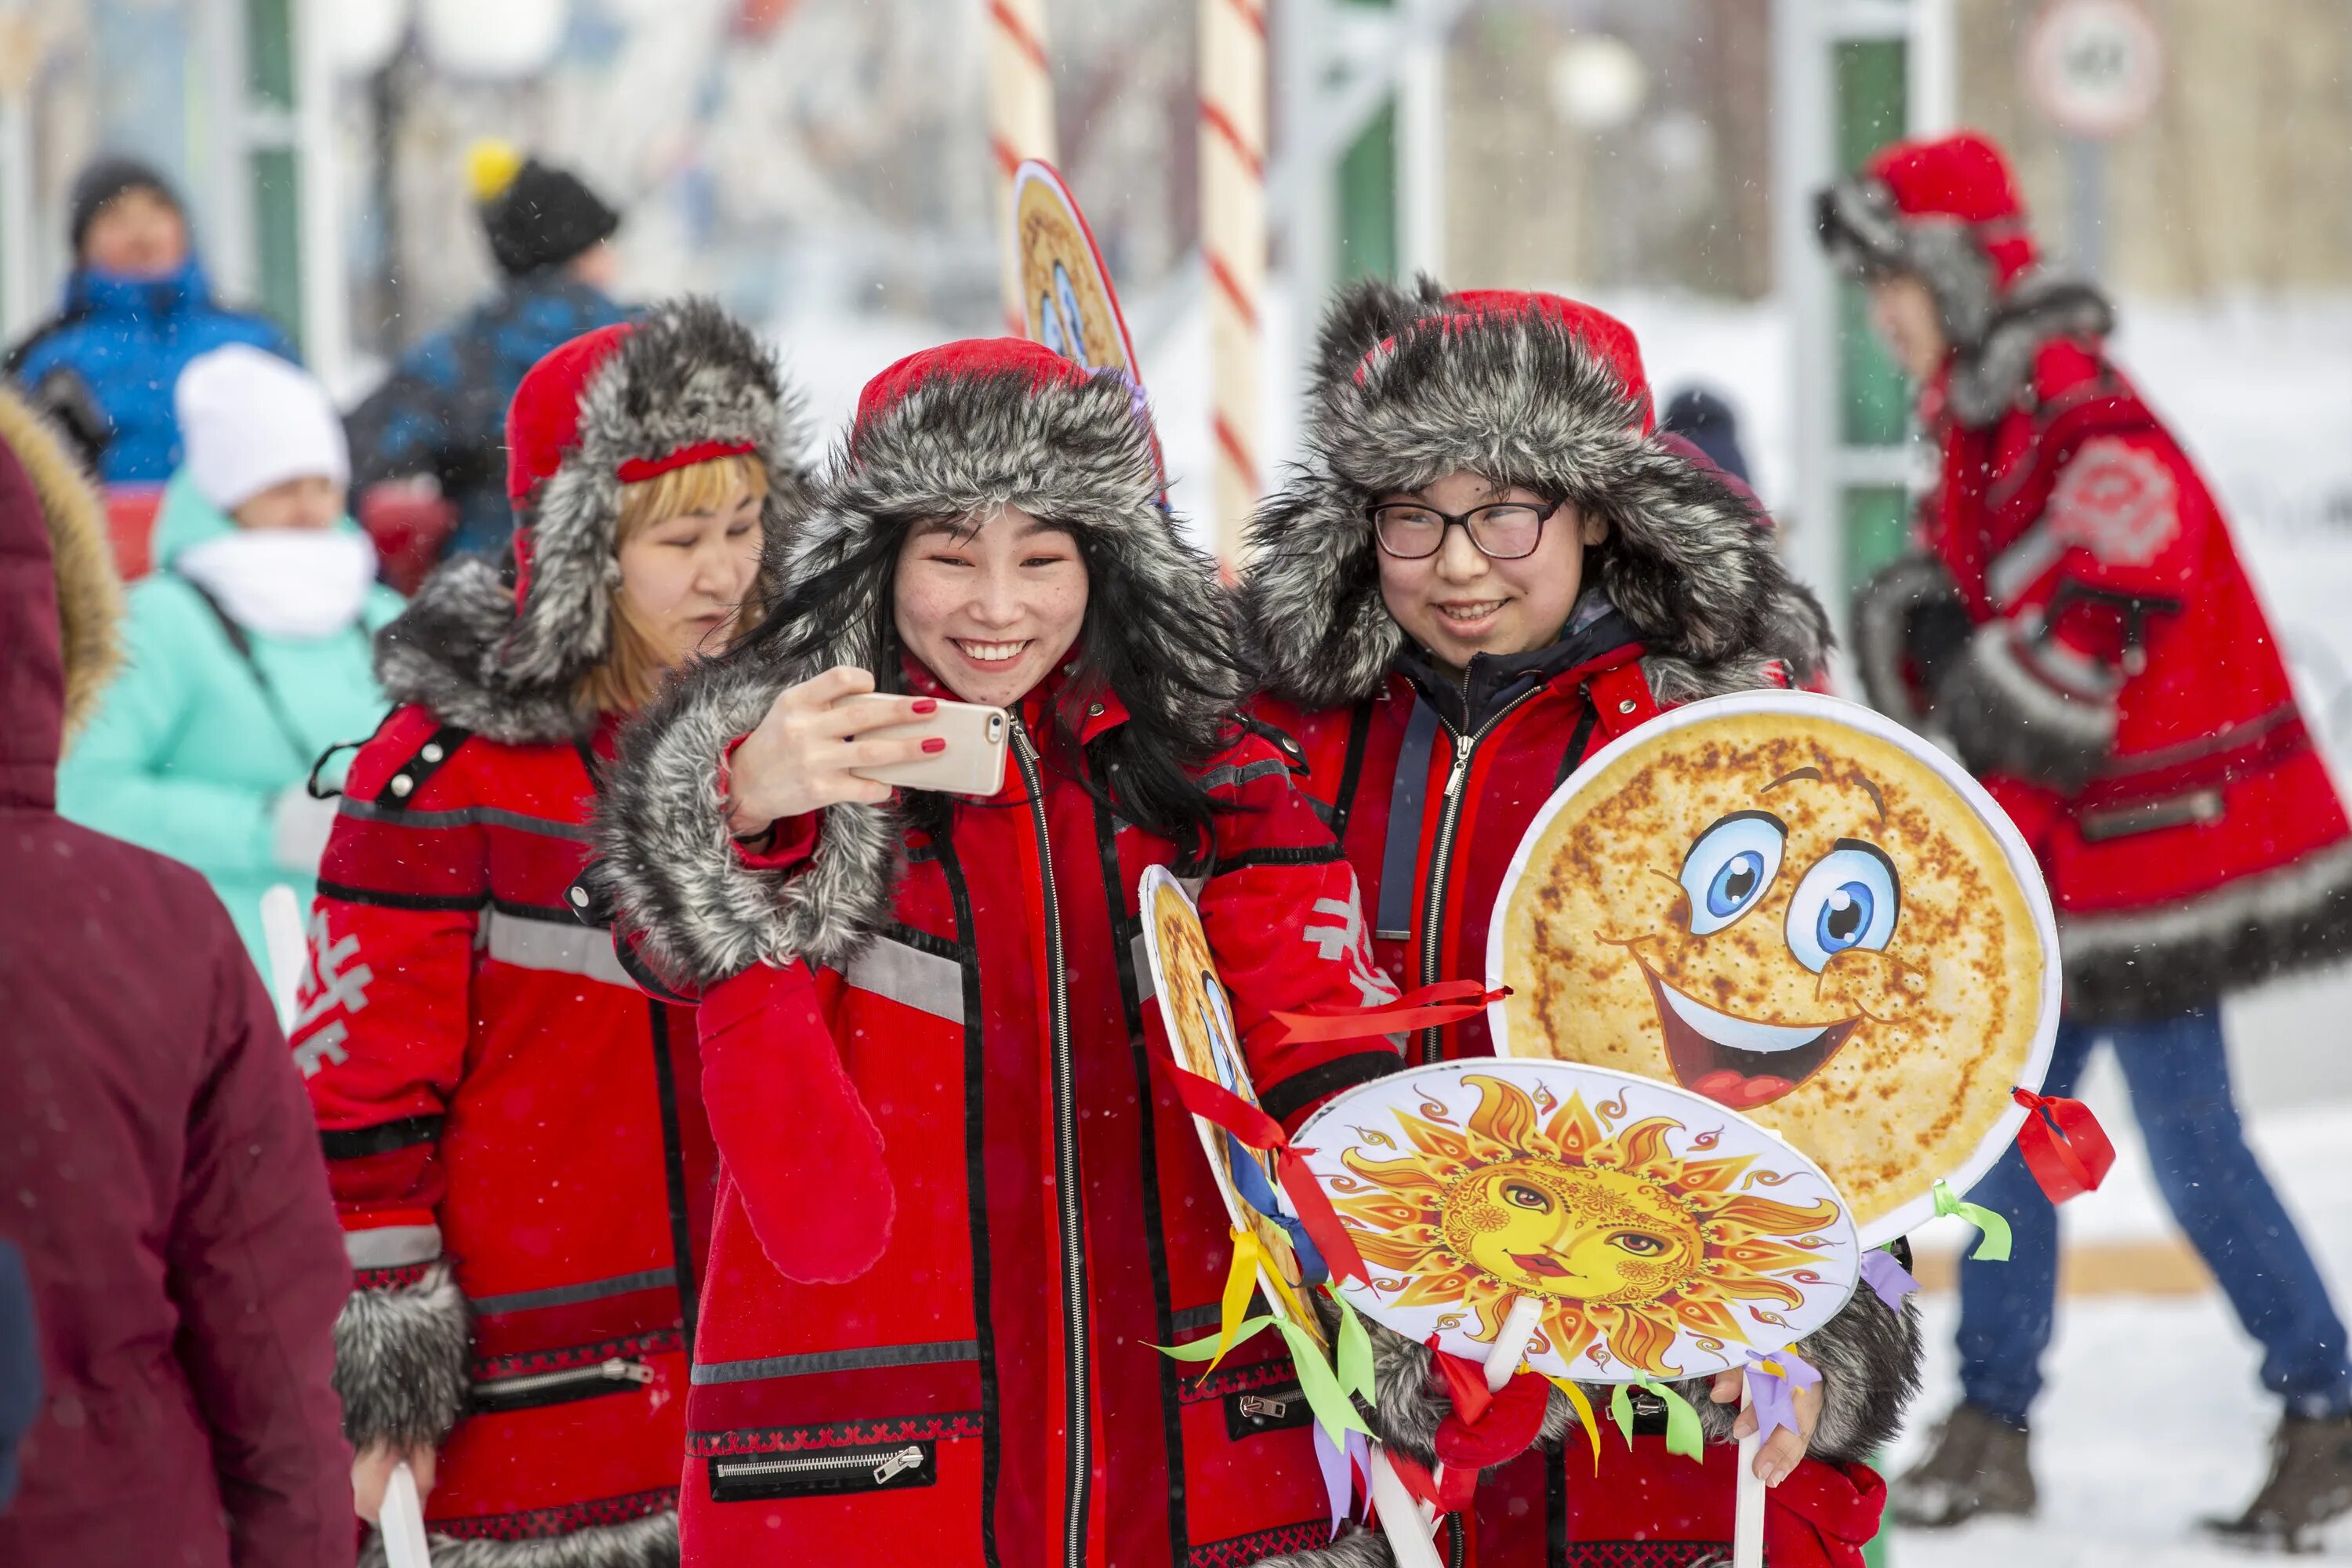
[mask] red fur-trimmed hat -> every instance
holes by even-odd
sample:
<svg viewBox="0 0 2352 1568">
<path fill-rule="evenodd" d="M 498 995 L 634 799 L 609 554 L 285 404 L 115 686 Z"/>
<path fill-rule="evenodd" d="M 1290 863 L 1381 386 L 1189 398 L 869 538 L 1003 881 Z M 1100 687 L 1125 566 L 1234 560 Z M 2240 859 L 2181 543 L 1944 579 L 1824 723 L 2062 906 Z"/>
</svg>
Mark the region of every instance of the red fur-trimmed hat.
<svg viewBox="0 0 2352 1568">
<path fill-rule="evenodd" d="M 1857 276 L 1912 273 L 1928 284 L 1941 310 L 1947 337 L 1963 348 L 1981 341 L 2008 289 L 2040 261 L 2012 170 L 1997 146 L 1978 132 L 1963 132 L 1941 138 L 1899 142 L 1882 149 L 1859 174 L 1822 192 L 1818 199 L 1820 233 L 1832 257 Z"/>
<path fill-rule="evenodd" d="M 799 452 L 805 437 L 802 399 L 786 386 L 772 353 L 744 325 L 707 300 L 688 299 L 657 304 L 635 322 L 603 327 L 551 350 L 520 381 L 508 412 L 508 489 L 516 512 L 516 577 L 509 590 L 485 562 L 453 561 L 430 578 L 379 655 L 379 674 L 395 699 L 425 701 L 451 721 L 498 739 L 543 738 L 571 723 L 571 692 L 581 676 L 608 657 L 618 570 L 614 551 L 625 486 L 716 457 L 750 454 L 761 459 L 770 481 L 761 525 L 778 548 L 811 505 L 810 481 Z"/>
</svg>

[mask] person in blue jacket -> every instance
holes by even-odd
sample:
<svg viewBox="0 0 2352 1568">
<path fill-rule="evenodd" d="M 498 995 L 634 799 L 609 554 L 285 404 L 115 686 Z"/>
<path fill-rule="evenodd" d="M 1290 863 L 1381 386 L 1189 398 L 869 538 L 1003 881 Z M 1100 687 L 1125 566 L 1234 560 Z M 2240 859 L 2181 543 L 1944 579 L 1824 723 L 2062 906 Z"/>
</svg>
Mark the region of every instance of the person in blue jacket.
<svg viewBox="0 0 2352 1568">
<path fill-rule="evenodd" d="M 556 346 L 628 316 L 608 295 L 617 262 L 610 243 L 620 216 L 574 175 L 498 142 L 483 142 L 469 153 L 469 177 L 490 249 L 504 279 L 501 288 L 458 321 L 415 345 L 382 385 L 352 411 L 349 423 L 357 481 L 362 489 L 383 480 L 430 475 L 458 515 L 445 552 L 499 556 L 514 528 L 506 490 L 505 416 L 522 374 Z"/>
<path fill-rule="evenodd" d="M 260 896 L 273 884 L 289 884 L 306 911 L 336 806 L 306 787 L 314 763 L 331 746 L 368 737 L 388 709 L 373 671 L 372 634 L 399 613 L 404 601 L 377 581 L 374 546 L 345 512 L 349 467 L 342 429 L 324 390 L 302 370 L 247 345 L 232 345 L 194 361 L 176 389 L 189 457 L 166 489 L 155 531 L 155 572 L 131 589 L 125 628 L 128 659 L 58 773 L 58 810 L 71 820 L 184 861 L 209 878 L 264 975 L 269 973 L 259 911 Z"/>
<path fill-rule="evenodd" d="M 9 353 L 5 373 L 69 427 L 104 483 L 163 483 L 182 461 L 181 435 L 172 395 L 182 372 L 194 357 L 231 343 L 253 345 L 291 361 L 296 353 L 281 328 L 263 316 L 228 309 L 216 302 L 193 247 L 184 209 L 172 186 L 152 167 L 129 158 L 108 158 L 90 166 L 76 180 L 70 201 L 70 233 L 76 258 L 61 310 Z"/>
</svg>

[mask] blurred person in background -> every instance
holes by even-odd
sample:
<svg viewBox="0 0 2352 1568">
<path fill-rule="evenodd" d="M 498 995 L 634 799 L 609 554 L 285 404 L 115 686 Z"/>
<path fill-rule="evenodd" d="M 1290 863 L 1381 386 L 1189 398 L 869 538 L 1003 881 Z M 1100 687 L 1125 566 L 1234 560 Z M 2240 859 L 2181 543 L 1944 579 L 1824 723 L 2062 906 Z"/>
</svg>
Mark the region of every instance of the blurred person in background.
<svg viewBox="0 0 2352 1568">
<path fill-rule="evenodd" d="M 353 1562 L 349 1467 L 331 1378 L 332 1325 L 350 1288 L 313 1127 L 267 993 L 215 895 L 189 868 L 64 821 L 53 809 L 53 775 L 61 747 L 89 712 L 112 661 L 120 599 L 97 501 L 58 437 L 14 395 L 0 391 L 0 993 L 9 1015 L 0 1039 L 0 1232 L 23 1256 L 40 1340 L 40 1404 L 17 1456 L 19 1488 L 0 1514 L 0 1562 L 17 1568 L 170 1563 L 175 1568 L 337 1568 Z M 24 1385 L 0 1349 L 0 1439 Z"/>
<path fill-rule="evenodd" d="M 5 373 L 64 423 L 102 481 L 110 484 L 162 484 L 183 461 L 182 434 L 174 409 L 174 388 L 184 368 L 196 357 L 227 344 L 249 344 L 291 361 L 295 351 L 278 326 L 263 317 L 217 305 L 191 241 L 185 209 L 162 174 L 133 159 L 110 158 L 90 165 L 76 181 L 70 197 L 70 235 L 75 258 L 61 311 L 30 334 L 7 355 Z"/>
<path fill-rule="evenodd" d="M 688 1363 L 713 1200 L 714 1155 L 704 1114 L 694 1015 L 641 993 L 574 889 L 618 730 L 685 663 L 725 648 L 740 618 L 765 603 L 761 549 L 805 510 L 799 402 L 754 334 L 706 301 L 684 301 L 564 343 L 523 377 L 506 426 L 509 491 L 520 520 L 512 575 L 473 555 L 444 563 L 379 642 L 379 668 L 399 708 L 353 762 L 311 920 L 311 969 L 292 1043 L 310 1091 L 357 1286 L 338 1331 L 338 1370 L 362 1517 L 374 1520 L 392 1467 L 405 1459 L 425 1490 L 436 1561 L 476 1565 L 675 1563 Z"/>
<path fill-rule="evenodd" d="M 334 815 L 333 800 L 313 798 L 307 781 L 328 748 L 369 735 L 387 710 L 371 667 L 370 637 L 400 611 L 400 597 L 377 583 L 374 547 L 345 512 L 348 464 L 342 428 L 324 389 L 302 369 L 259 350 L 236 344 L 192 361 L 174 392 L 189 456 L 166 489 L 152 543 L 157 570 L 130 590 L 125 668 L 104 695 L 85 736 L 59 772 L 59 806 L 70 819 L 171 856 L 203 870 L 228 909 L 262 973 L 269 973 L 258 911 L 261 894 L 274 883 L 290 884 L 305 906 Z"/>
<path fill-rule="evenodd" d="M 2352 950 L 2352 826 L 2296 704 L 2273 634 L 2216 502 L 2192 462 L 2104 352 L 2113 313 L 2095 289 L 2042 270 L 2007 160 L 1984 138 L 1967 133 L 1891 147 L 1821 198 L 1822 236 L 1833 257 L 1871 289 L 1873 322 L 1919 387 L 1917 418 L 1942 450 L 1941 482 L 1922 510 L 1916 550 L 1864 585 L 1853 607 L 1857 663 L 1875 707 L 1946 740 L 2008 811 L 2035 849 L 2059 916 L 2066 1005 L 2043 1092 L 2072 1096 L 2098 1039 L 2112 1039 L 2166 1201 L 2263 1352 L 2262 1380 L 2284 1403 L 2267 1480 L 2243 1512 L 2213 1527 L 2230 1536 L 2288 1546 L 2352 1506 L 2352 1381 L 2345 1329 L 2308 1249 L 2245 1142 L 2232 1097 L 2221 1026 L 2222 996 L 2278 973 L 2340 961 Z M 2010 1217 L 2016 1240 L 2011 1262 L 1961 1264 L 1960 1404 L 1897 1495 L 1901 1517 L 1927 1527 L 2035 1507 L 2026 1435 L 2053 1319 L 2057 1220 L 2013 1149 L 1969 1196 Z"/>
<path fill-rule="evenodd" d="M 1687 385 L 1674 393 L 1658 422 L 1661 431 L 1688 442 L 1718 469 L 1751 490 L 1753 484 L 1739 436 L 1737 415 L 1728 402 L 1712 389 L 1700 385 Z"/>
<path fill-rule="evenodd" d="M 516 521 L 505 492 L 504 419 L 522 375 L 550 351 L 581 334 L 624 320 L 627 313 L 609 297 L 618 266 L 611 243 L 620 216 L 574 174 L 523 156 L 504 143 L 484 142 L 468 155 L 471 183 L 489 246 L 504 280 L 498 291 L 455 324 L 418 343 L 350 416 L 359 485 L 429 475 L 455 512 L 456 523 L 445 551 L 499 557 Z"/>
</svg>

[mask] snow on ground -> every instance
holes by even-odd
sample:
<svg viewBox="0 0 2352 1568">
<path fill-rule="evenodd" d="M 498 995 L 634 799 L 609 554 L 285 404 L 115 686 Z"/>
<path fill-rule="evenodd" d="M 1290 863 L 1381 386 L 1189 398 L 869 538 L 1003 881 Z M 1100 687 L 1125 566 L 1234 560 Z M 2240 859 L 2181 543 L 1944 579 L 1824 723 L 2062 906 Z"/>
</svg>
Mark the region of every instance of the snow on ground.
<svg viewBox="0 0 2352 1568">
<path fill-rule="evenodd" d="M 2198 1538 L 2197 1520 L 2236 1510 L 2266 1474 L 2268 1436 L 2278 1409 L 2256 1381 L 2259 1355 L 2218 1291 L 2187 1299 L 2072 1298 L 2063 1304 L 2037 1416 L 2033 1455 L 2042 1506 L 2034 1521 L 1981 1521 L 1953 1531 L 1895 1531 L 1890 1560 L 1895 1568 L 1973 1568 L 1992 1563 L 2042 1568 L 2243 1568 L 2245 1554 Z M 2278 1110 L 2253 1119 L 2250 1135 L 2328 1276 L 2340 1309 L 2352 1309 L 2352 1105 Z M 2101 1114 L 2117 1134 L 2119 1164 L 2102 1190 L 2066 1205 L 2064 1229 L 2073 1240 L 2138 1239 L 2163 1234 L 2168 1226 L 2137 1144 L 2104 1105 Z M 1918 1458 L 1933 1423 L 1958 1395 L 1951 1339 L 1958 1300 L 1947 1293 L 1927 1299 L 1928 1385 L 1888 1467 L 1896 1474 Z M 2326 1532 L 2326 1560 L 2352 1562 L 2352 1519 Z M 1923 1246 L 1957 1246 L 1954 1235 L 1922 1233 Z"/>
</svg>

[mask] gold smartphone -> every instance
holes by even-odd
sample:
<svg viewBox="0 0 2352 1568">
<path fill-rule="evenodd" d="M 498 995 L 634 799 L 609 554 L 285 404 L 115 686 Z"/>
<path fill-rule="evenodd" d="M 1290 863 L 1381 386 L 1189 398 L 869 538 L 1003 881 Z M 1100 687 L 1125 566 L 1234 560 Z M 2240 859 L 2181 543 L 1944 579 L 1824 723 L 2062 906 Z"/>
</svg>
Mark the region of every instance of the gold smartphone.
<svg viewBox="0 0 2352 1568">
<path fill-rule="evenodd" d="M 1001 708 L 942 700 L 932 713 L 911 721 L 887 724 L 856 733 L 856 739 L 946 739 L 946 748 L 937 753 L 891 766 L 852 770 L 856 776 L 898 787 L 979 796 L 993 795 L 1003 785 L 1009 736 L 1007 717 Z M 897 699 L 869 694 L 845 700 L 854 705 L 870 705 L 887 712 L 896 708 Z"/>
</svg>

